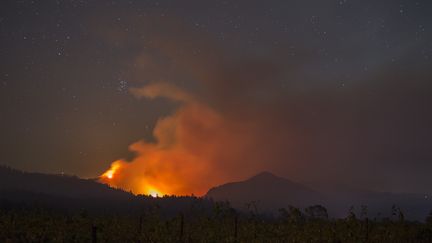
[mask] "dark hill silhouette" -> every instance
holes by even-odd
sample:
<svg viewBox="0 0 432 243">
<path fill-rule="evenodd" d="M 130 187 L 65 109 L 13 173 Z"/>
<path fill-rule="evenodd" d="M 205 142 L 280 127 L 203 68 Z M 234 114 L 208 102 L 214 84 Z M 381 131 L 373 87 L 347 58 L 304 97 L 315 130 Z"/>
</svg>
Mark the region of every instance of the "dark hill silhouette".
<svg viewBox="0 0 432 243">
<path fill-rule="evenodd" d="M 26 191 L 34 193 L 46 194 L 66 197 L 71 198 L 96 198 L 103 199 L 107 198 L 112 199 L 116 198 L 119 199 L 121 198 L 126 199 L 132 197 L 132 194 L 121 190 L 112 188 L 107 185 L 99 183 L 91 179 L 81 179 L 75 176 L 63 175 L 56 175 L 24 172 L 0 165 L 0 190 L 5 191 Z"/>
<path fill-rule="evenodd" d="M 300 184 L 291 181 L 285 178 L 279 177 L 269 172 L 263 172 L 245 181 L 228 183 L 211 189 L 208 192 L 206 196 L 218 201 L 228 201 L 235 207 L 240 208 L 244 207 L 246 203 L 254 202 L 257 207 L 264 209 L 276 209 L 289 206 L 290 205 L 298 207 L 302 207 L 320 203 L 322 202 L 322 197 L 319 193 Z"/>
<path fill-rule="evenodd" d="M 346 187 L 340 189 L 335 187 L 330 190 L 317 191 L 309 188 L 303 185 L 275 175 L 268 172 L 263 172 L 244 181 L 228 183 L 220 186 L 215 187 L 209 190 L 206 196 L 217 201 L 229 201 L 233 207 L 241 209 L 246 209 L 246 205 L 253 202 L 261 212 L 275 212 L 281 208 L 287 208 L 293 206 L 303 208 L 313 205 L 320 204 L 326 207 L 332 217 L 346 217 L 350 207 L 354 205 L 355 211 L 359 216 L 361 206 L 365 204 L 368 208 L 368 213 L 369 217 L 384 217 L 391 216 L 391 209 L 393 205 L 401 209 L 407 219 L 423 220 L 425 215 L 432 209 L 432 199 L 426 195 L 418 194 L 402 194 L 353 189 Z"/>
<path fill-rule="evenodd" d="M 42 207 L 57 210 L 62 210 L 72 211 L 85 209 L 90 212 L 99 213 L 126 213 L 135 214 L 147 209 L 155 207 L 161 212 L 161 215 L 175 215 L 181 212 L 187 212 L 192 206 L 198 204 L 204 208 L 210 208 L 212 202 L 200 198 L 184 196 L 168 196 L 160 198 L 154 198 L 149 196 L 137 195 L 119 189 L 115 189 L 91 179 L 81 179 L 75 176 L 59 175 L 54 175 L 39 173 L 30 173 L 17 170 L 4 166 L 0 166 L 0 208 Z"/>
</svg>

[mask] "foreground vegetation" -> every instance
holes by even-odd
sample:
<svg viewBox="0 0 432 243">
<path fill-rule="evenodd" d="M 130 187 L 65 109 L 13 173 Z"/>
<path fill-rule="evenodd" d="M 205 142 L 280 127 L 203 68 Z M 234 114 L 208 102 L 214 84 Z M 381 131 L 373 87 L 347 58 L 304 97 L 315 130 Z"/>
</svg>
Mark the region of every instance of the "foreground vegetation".
<svg viewBox="0 0 432 243">
<path fill-rule="evenodd" d="M 38 206 L 14 208 L 0 208 L 0 242 L 432 242 L 432 217 L 428 217 L 425 223 L 406 221 L 402 213 L 394 206 L 392 218 L 376 219 L 368 219 L 367 214 L 367 207 L 363 208 L 360 216 L 350 211 L 348 217 L 343 219 L 329 219 L 325 208 L 318 205 L 307 208 L 302 211 L 293 207 L 280 210 L 278 217 L 270 217 L 258 214 L 253 205 L 249 205 L 250 211 L 246 213 L 238 213 L 226 203 L 215 203 L 210 210 L 197 204 L 186 211 L 173 216 L 164 215 L 156 205 L 144 209 L 138 213 L 90 213 L 84 210 L 70 212 L 48 209 Z"/>
</svg>

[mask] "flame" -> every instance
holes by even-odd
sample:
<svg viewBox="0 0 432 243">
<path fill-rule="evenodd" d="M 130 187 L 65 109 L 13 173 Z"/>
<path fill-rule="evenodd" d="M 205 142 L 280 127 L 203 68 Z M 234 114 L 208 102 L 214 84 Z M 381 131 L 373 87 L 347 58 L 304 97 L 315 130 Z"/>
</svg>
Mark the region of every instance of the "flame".
<svg viewBox="0 0 432 243">
<path fill-rule="evenodd" d="M 113 179 L 114 176 L 116 172 L 120 167 L 120 163 L 118 162 L 113 162 L 111 166 L 109 170 L 108 170 L 100 176 L 103 178 L 109 179 L 109 180 Z"/>
</svg>

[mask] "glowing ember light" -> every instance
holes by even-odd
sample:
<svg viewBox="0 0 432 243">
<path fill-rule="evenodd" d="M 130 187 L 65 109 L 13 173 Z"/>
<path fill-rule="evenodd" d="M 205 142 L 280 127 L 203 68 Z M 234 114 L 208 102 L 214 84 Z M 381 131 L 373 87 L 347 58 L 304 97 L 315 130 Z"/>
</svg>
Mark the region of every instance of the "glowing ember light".
<svg viewBox="0 0 432 243">
<path fill-rule="evenodd" d="M 147 193 L 144 193 L 152 197 L 156 198 L 165 194 L 162 193 L 158 190 L 151 186 L 152 187 L 146 186 L 146 189 L 143 190 Z"/>
<path fill-rule="evenodd" d="M 150 196 L 157 198 L 155 197 L 158 197 L 158 192 L 156 191 L 150 191 L 149 195 L 150 193 Z"/>
</svg>

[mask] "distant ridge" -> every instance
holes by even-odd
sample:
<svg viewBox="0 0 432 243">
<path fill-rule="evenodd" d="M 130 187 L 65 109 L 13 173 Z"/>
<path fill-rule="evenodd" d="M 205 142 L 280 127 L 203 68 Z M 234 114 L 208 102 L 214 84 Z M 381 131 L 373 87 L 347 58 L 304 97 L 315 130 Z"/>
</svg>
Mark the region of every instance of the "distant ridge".
<svg viewBox="0 0 432 243">
<path fill-rule="evenodd" d="M 321 195 L 317 192 L 298 183 L 293 182 L 287 179 L 275 175 L 266 171 L 258 174 L 244 181 L 227 183 L 210 189 L 206 195 L 208 197 L 218 201 L 230 201 L 231 204 L 236 207 L 244 207 L 245 203 L 255 202 L 258 207 L 267 208 L 278 208 L 286 207 L 289 205 L 300 207 L 313 204 L 316 204 L 322 201 Z"/>
<path fill-rule="evenodd" d="M 347 213 L 351 206 L 354 206 L 358 214 L 361 207 L 365 204 L 368 208 L 369 217 L 390 217 L 392 205 L 395 205 L 402 210 L 407 218 L 411 219 L 424 220 L 424 215 L 427 215 L 432 208 L 432 197 L 420 194 L 412 194 L 379 192 L 363 190 L 350 189 L 346 187 L 342 190 L 336 189 L 329 191 L 317 191 L 301 184 L 265 171 L 258 174 L 244 181 L 232 182 L 211 188 L 205 196 L 216 201 L 229 201 L 233 207 L 243 210 L 248 210 L 247 205 L 253 202 L 260 211 L 273 213 L 282 208 L 287 208 L 291 206 L 302 208 L 314 205 L 320 204 L 326 207 L 332 217 L 346 217 Z"/>
</svg>

